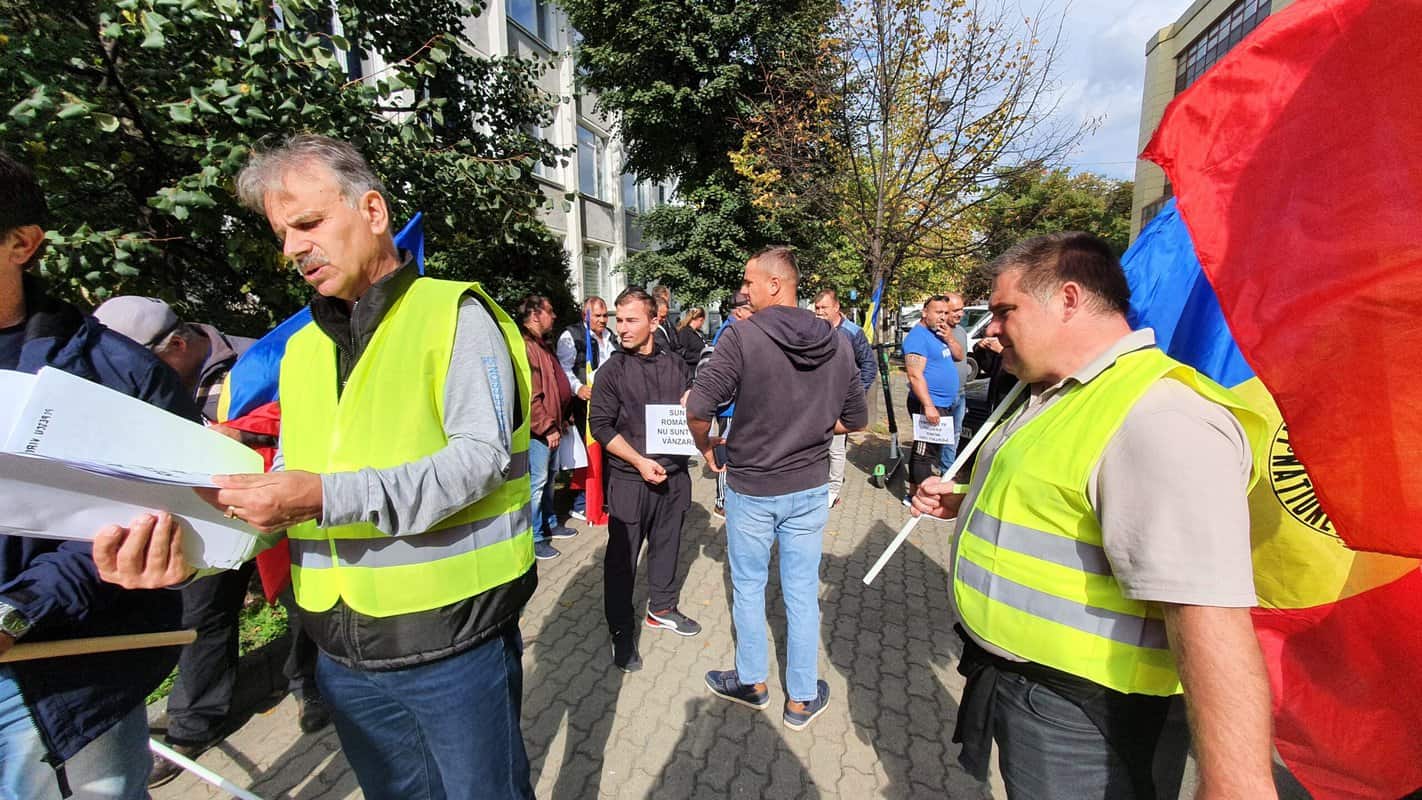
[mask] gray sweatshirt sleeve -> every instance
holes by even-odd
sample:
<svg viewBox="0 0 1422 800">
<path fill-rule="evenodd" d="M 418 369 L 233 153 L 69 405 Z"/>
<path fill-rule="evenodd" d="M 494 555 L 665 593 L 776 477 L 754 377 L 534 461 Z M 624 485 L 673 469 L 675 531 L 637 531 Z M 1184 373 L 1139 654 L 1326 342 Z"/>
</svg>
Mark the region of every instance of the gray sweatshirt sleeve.
<svg viewBox="0 0 1422 800">
<path fill-rule="evenodd" d="M 447 445 L 429 456 L 389 469 L 371 469 L 322 475 L 323 501 L 322 528 L 365 521 L 390 535 L 417 534 L 492 492 L 505 481 L 510 464 L 512 427 L 515 421 L 516 382 L 511 360 L 499 328 L 480 301 L 467 295 L 460 305 L 445 392 L 444 427 L 448 437 Z"/>
</svg>

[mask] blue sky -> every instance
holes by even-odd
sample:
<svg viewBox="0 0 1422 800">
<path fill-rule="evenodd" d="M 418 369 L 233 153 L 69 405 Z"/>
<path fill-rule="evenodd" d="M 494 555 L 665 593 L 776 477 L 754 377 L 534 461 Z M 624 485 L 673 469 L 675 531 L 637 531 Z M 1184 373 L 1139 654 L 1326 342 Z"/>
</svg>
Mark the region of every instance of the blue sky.
<svg viewBox="0 0 1422 800">
<path fill-rule="evenodd" d="M 1064 38 L 1057 71 L 1062 100 L 1059 112 L 1065 120 L 1103 117 L 1095 133 L 1084 140 L 1065 162 L 1074 170 L 1090 171 L 1118 178 L 1133 179 L 1145 61 L 1145 42 L 1154 32 L 1176 20 L 1188 8 L 1192 0 L 1072 0 L 1064 12 Z"/>
</svg>

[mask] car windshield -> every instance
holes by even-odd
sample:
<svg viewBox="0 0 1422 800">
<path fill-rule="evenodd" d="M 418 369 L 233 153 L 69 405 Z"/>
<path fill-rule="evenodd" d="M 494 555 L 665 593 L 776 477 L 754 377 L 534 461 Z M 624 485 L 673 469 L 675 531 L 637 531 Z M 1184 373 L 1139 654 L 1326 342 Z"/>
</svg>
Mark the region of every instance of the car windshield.
<svg viewBox="0 0 1422 800">
<path fill-rule="evenodd" d="M 986 307 L 976 307 L 970 307 L 965 309 L 963 318 L 961 325 L 967 330 L 971 332 L 978 328 L 983 321 L 990 317 L 991 313 Z"/>
</svg>

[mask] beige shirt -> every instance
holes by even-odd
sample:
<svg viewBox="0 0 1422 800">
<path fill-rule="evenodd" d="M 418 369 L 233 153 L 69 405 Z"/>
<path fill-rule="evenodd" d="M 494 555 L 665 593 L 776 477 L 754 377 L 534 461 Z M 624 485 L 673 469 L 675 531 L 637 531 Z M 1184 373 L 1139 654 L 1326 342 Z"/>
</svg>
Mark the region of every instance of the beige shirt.
<svg viewBox="0 0 1422 800">
<path fill-rule="evenodd" d="M 1105 449 L 1088 482 L 1087 495 L 1102 527 L 1104 548 L 1115 577 L 1127 598 L 1150 602 L 1229 607 L 1251 607 L 1256 604 L 1252 572 L 1247 487 L 1252 461 L 1247 437 L 1233 414 L 1174 379 L 1160 379 L 1133 407 Z M 1078 372 L 1031 396 L 1008 423 L 984 443 L 955 528 L 953 560 L 957 559 L 957 542 L 993 459 L 1007 438 L 1069 392 L 1101 375 L 1122 355 L 1156 345 L 1153 330 L 1143 329 L 1124 336 Z M 1014 661 L 1020 659 L 973 636 L 989 651 Z"/>
</svg>

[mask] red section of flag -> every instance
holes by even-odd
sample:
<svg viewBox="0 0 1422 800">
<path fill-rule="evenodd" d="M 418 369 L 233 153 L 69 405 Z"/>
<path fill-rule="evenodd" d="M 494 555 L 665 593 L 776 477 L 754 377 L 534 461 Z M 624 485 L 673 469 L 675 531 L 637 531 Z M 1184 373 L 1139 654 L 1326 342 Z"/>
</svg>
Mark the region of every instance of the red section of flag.
<svg viewBox="0 0 1422 800">
<path fill-rule="evenodd" d="M 1171 104 L 1145 154 L 1165 169 L 1195 247 L 1241 351 L 1281 409 L 1288 435 L 1276 438 L 1267 465 L 1292 471 L 1290 455 L 1301 461 L 1333 529 L 1353 549 L 1422 557 L 1422 402 L 1410 361 L 1422 348 L 1422 195 L 1422 57 L 1422 4 L 1417 0 L 1308 0 L 1273 15 Z M 1415 690 L 1422 678 L 1422 573 L 1415 572 L 1322 606 L 1256 612 L 1255 621 L 1273 682 L 1277 749 L 1315 798 L 1395 798 L 1422 787 L 1422 701 Z M 1306 524 L 1316 524 L 1311 494 L 1275 487 L 1281 505 Z M 1308 580 L 1298 575 L 1273 575 L 1277 581 Z"/>
<path fill-rule="evenodd" d="M 1422 572 L 1414 571 L 1392 583 L 1329 605 L 1293 610 L 1254 610 L 1254 620 L 1274 689 L 1274 714 L 1277 748 L 1290 769 L 1317 800 L 1368 798 L 1392 800 L 1422 787 L 1422 737 L 1416 732 L 1422 716 L 1422 693 L 1416 691 L 1422 657 Z"/>
<path fill-rule="evenodd" d="M 586 514 L 588 523 L 592 525 L 607 525 L 608 516 L 605 510 L 602 446 L 595 439 L 587 444 L 588 467 L 584 487 L 586 494 Z"/>
<path fill-rule="evenodd" d="M 1294 451 L 1311 475 L 1319 500 L 1347 545 L 1356 549 L 1422 557 L 1422 398 L 1411 359 L 1422 351 L 1422 71 L 1422 4 L 1415 0 L 1309 0 L 1273 15 L 1171 104 L 1143 157 L 1160 163 L 1170 178 L 1179 208 L 1240 349 L 1282 409 Z"/>
<path fill-rule="evenodd" d="M 268 603 L 274 603 L 279 593 L 290 580 L 290 556 L 289 549 L 284 541 L 262 552 L 256 557 L 257 567 Z M 257 407 L 247 414 L 222 423 L 230 428 L 266 436 L 278 436 L 280 427 L 280 410 L 278 402 L 271 402 Z M 276 451 L 275 447 L 253 447 L 264 458 L 264 470 L 270 471 Z"/>
</svg>

